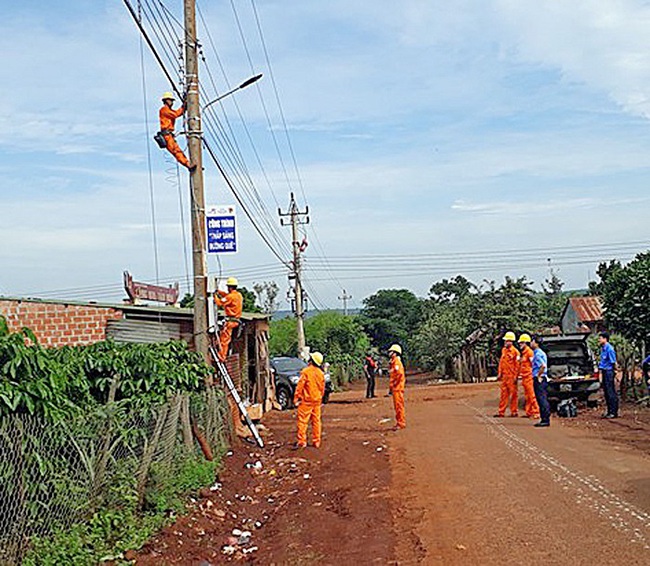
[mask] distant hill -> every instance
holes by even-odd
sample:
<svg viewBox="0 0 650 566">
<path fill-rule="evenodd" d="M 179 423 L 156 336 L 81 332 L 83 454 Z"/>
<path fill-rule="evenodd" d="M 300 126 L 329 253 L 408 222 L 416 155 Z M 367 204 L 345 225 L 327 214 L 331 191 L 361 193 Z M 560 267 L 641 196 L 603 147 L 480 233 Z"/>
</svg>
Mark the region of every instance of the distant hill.
<svg viewBox="0 0 650 566">
<path fill-rule="evenodd" d="M 290 317 L 294 316 L 293 312 L 289 310 L 279 310 L 274 313 L 272 320 L 279 320 Z M 305 318 L 309 318 L 323 311 L 316 310 L 310 310 L 305 313 Z M 358 308 L 351 308 L 347 310 L 349 315 L 358 315 L 362 309 Z M 343 309 L 330 309 L 326 312 L 337 312 L 343 314 Z"/>
</svg>

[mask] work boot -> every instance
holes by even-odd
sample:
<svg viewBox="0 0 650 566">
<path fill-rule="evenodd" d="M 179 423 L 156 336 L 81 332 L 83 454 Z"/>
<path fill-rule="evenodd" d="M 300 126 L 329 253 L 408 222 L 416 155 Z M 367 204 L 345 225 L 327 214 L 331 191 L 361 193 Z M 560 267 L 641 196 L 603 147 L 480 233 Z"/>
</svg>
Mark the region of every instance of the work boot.
<svg viewBox="0 0 650 566">
<path fill-rule="evenodd" d="M 307 447 L 305 446 L 307 445 L 303 445 L 297 442 L 290 447 L 291 450 L 299 450 Z"/>
<path fill-rule="evenodd" d="M 550 423 L 548 422 L 540 421 L 533 426 L 536 427 L 549 427 L 550 425 Z"/>
<path fill-rule="evenodd" d="M 503 418 L 506 416 L 503 414 L 498 413 L 493 415 L 493 418 Z"/>
<path fill-rule="evenodd" d="M 612 414 L 606 414 L 606 415 L 602 417 L 605 419 L 614 419 L 618 418 L 618 415 Z"/>
</svg>

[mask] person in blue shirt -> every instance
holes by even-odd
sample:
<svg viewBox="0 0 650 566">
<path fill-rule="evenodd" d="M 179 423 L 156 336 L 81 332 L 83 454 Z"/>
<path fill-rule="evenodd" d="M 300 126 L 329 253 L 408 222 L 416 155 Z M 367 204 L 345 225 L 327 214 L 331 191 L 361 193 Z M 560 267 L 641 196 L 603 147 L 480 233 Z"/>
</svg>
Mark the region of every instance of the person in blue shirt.
<svg viewBox="0 0 650 566">
<path fill-rule="evenodd" d="M 550 427 L 550 406 L 547 393 L 548 386 L 547 367 L 548 365 L 546 353 L 541 349 L 542 338 L 536 335 L 532 337 L 530 346 L 533 350 L 533 354 L 532 367 L 534 391 L 540 411 L 540 421 L 533 426 L 538 427 Z"/>
<path fill-rule="evenodd" d="M 613 347 L 610 343 L 610 336 L 608 332 L 601 332 L 599 335 L 599 342 L 601 349 L 599 367 L 601 375 L 601 381 L 607 407 L 607 411 L 602 417 L 608 419 L 618 418 L 619 402 L 615 384 L 616 353 Z"/>
</svg>

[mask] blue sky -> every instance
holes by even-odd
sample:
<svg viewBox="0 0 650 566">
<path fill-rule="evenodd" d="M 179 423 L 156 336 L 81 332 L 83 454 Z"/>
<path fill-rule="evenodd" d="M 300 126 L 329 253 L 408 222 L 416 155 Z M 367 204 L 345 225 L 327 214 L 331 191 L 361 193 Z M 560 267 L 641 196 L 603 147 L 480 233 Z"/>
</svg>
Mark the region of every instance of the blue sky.
<svg viewBox="0 0 650 566">
<path fill-rule="evenodd" d="M 310 288 L 321 305 L 336 306 L 343 286 L 358 302 L 378 288 L 408 286 L 422 296 L 436 279 L 464 272 L 473 280 L 525 274 L 539 284 L 548 273 L 546 261 L 556 247 L 650 240 L 648 181 L 650 177 L 650 4 L 639 0 L 577 0 L 570 2 L 520 0 L 402 1 L 331 1 L 256 0 L 315 232 L 333 267 L 322 270 L 322 252 L 311 231 L 306 261 Z M 2 112 L 0 116 L 0 262 L 0 294 L 27 296 L 62 289 L 112 285 L 97 291 L 79 291 L 79 298 L 121 299 L 121 272 L 127 268 L 139 280 L 155 280 L 138 34 L 121 1 L 31 2 L 5 5 L 0 26 Z M 267 75 L 258 85 L 235 95 L 265 170 L 260 169 L 231 98 L 223 104 L 252 178 L 270 215 L 287 203 L 290 186 L 305 204 L 291 160 L 249 0 L 235 2 L 255 70 Z M 155 146 L 151 147 L 161 277 L 186 276 L 177 187 L 168 180 L 171 162 Z M 229 80 L 234 84 L 252 74 L 228 0 L 200 3 Z M 222 259 L 224 274 L 244 273 L 244 285 L 271 278 L 287 289 L 276 260 L 242 217 L 239 255 Z M 501 267 L 493 260 L 463 264 L 463 253 L 542 248 L 529 264 Z M 456 254 L 458 259 L 452 266 L 447 255 L 423 268 L 381 259 L 352 261 L 349 269 L 338 269 L 343 257 L 382 254 Z M 155 130 L 159 93 L 169 87 L 147 51 L 146 76 L 149 129 Z M 597 257 L 588 263 L 556 266 L 569 287 L 584 287 L 597 266 Z M 206 167 L 207 202 L 225 203 L 233 200 L 212 167 Z M 199 31 L 220 91 L 226 87 L 204 30 Z M 629 257 L 635 249 L 603 252 L 603 257 Z M 274 146 L 271 130 L 276 134 L 288 181 Z M 164 4 L 180 17 L 180 0 Z M 270 129 L 260 102 L 260 92 L 270 112 Z"/>
</svg>

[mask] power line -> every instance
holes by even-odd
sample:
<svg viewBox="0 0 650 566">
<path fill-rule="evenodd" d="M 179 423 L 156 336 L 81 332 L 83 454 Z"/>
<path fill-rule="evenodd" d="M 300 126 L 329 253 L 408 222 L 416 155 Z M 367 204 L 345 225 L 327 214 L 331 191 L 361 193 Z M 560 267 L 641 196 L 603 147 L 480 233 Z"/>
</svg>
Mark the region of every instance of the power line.
<svg viewBox="0 0 650 566">
<path fill-rule="evenodd" d="M 258 225 L 249 209 L 235 189 L 233 182 L 229 177 L 225 169 L 218 161 L 208 141 L 204 137 L 203 141 L 218 169 L 231 191 L 232 191 L 249 220 L 259 234 L 266 245 L 278 258 L 281 262 L 285 262 Z M 146 40 L 156 59 L 171 83 L 176 93 L 180 95 L 179 90 L 173 82 L 169 73 L 157 50 L 143 26 L 136 20 L 138 26 Z M 154 34 L 161 45 L 166 47 L 165 52 L 174 48 L 169 46 L 169 38 L 164 38 L 165 33 L 156 16 L 150 6 L 148 7 L 151 13 L 150 24 L 152 20 L 157 26 L 158 32 L 154 29 Z M 124 1 L 133 16 L 133 10 L 128 0 Z"/>
<path fill-rule="evenodd" d="M 148 108 L 147 99 L 148 97 L 146 85 L 146 73 L 144 57 L 144 47 L 142 35 L 139 35 L 139 44 L 140 64 L 142 80 L 141 82 L 143 99 L 144 126 L 146 141 L 148 181 L 150 202 L 152 229 L 152 240 L 154 256 L 154 263 L 156 282 L 158 282 L 160 277 L 159 266 L 159 259 L 156 218 L 154 186 L 152 165 L 151 152 L 150 132 L 148 121 Z M 138 12 L 140 16 L 141 2 L 138 0 Z"/>
</svg>

